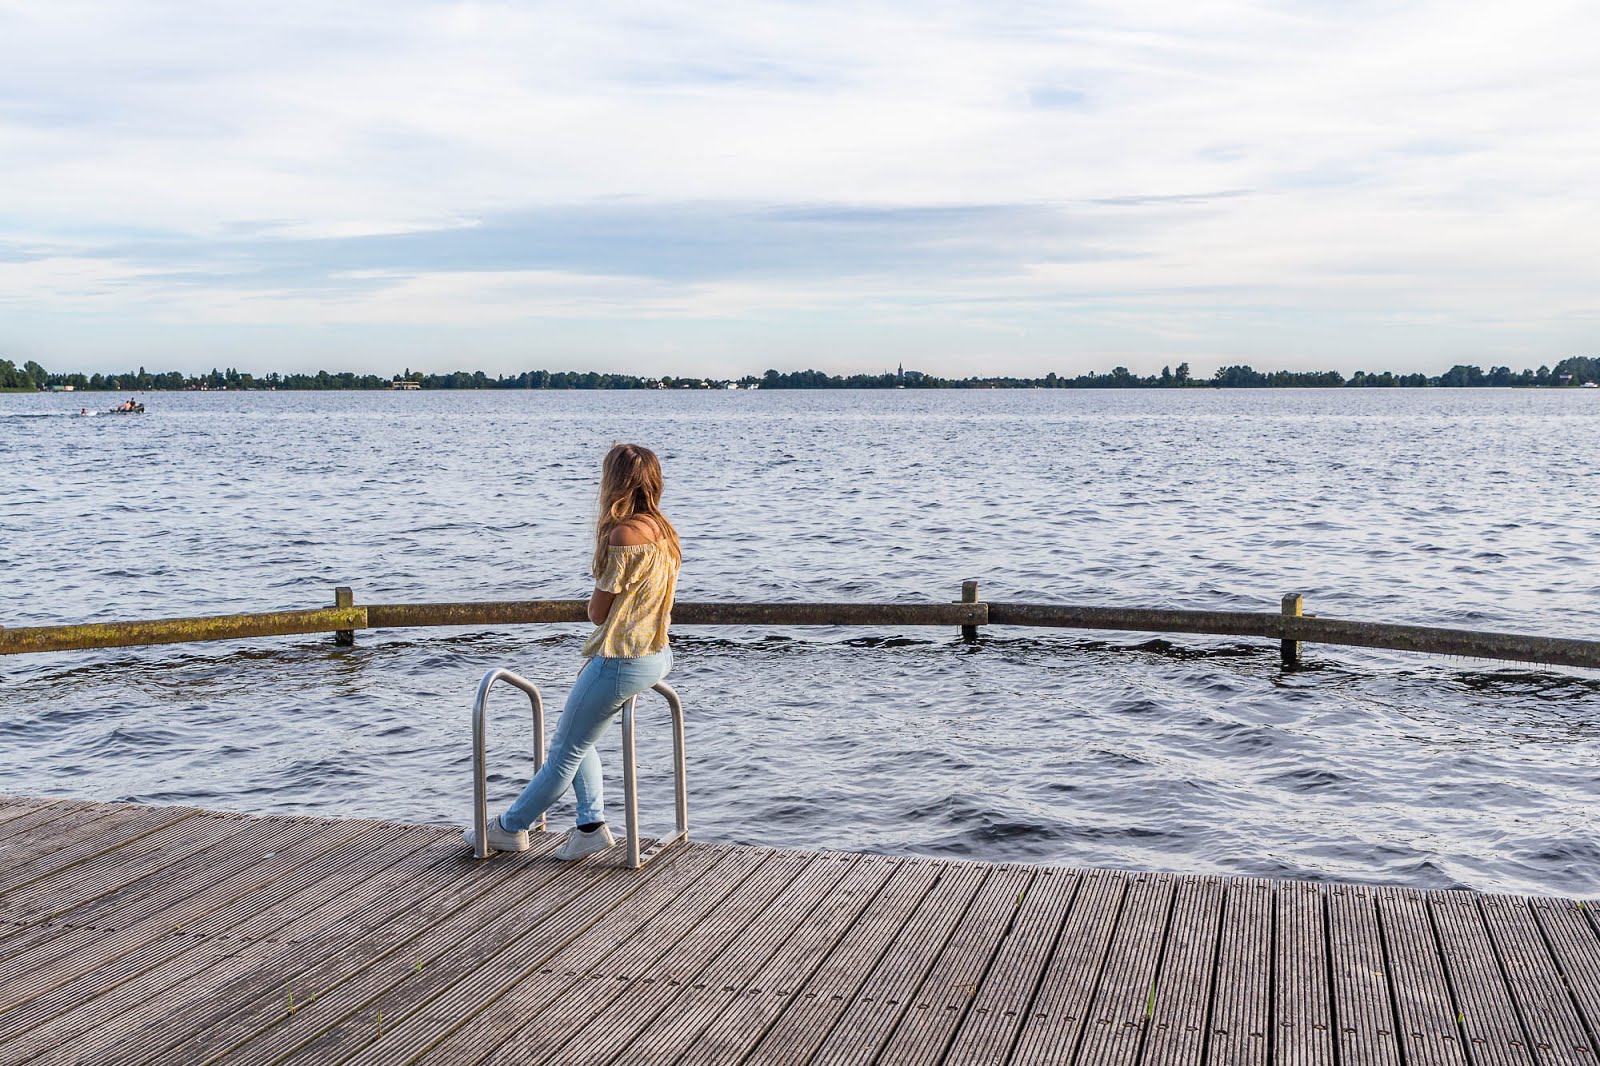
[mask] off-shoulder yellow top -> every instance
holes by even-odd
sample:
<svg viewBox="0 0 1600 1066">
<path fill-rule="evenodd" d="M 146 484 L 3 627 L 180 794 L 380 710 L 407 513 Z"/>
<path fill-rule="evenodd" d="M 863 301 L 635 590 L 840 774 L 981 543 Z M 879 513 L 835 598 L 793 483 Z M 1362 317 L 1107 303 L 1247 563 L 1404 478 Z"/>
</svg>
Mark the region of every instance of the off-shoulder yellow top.
<svg viewBox="0 0 1600 1066">
<path fill-rule="evenodd" d="M 678 566 L 664 540 L 646 544 L 608 546 L 606 567 L 596 582 L 596 588 L 616 595 L 605 622 L 586 640 L 581 650 L 582 656 L 637 657 L 658 653 L 667 646 L 671 610 L 678 573 Z"/>
</svg>

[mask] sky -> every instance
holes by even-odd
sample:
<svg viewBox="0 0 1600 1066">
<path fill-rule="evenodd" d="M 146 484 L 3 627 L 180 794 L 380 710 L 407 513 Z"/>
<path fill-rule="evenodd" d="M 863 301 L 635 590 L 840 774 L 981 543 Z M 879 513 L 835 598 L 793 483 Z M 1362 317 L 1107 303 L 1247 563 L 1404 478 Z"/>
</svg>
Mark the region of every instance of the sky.
<svg viewBox="0 0 1600 1066">
<path fill-rule="evenodd" d="M 517 4 L 276 0 L 273 4 L 0 0 L 0 356 L 57 370 L 434 370 L 570 369 L 737 377 L 769 368 L 1035 375 L 1190 364 L 1198 377 L 1222 365 L 1438 372 L 1456 362 L 1530 367 L 1600 350 L 1600 12 L 1592 1 L 955 3 Z"/>
</svg>

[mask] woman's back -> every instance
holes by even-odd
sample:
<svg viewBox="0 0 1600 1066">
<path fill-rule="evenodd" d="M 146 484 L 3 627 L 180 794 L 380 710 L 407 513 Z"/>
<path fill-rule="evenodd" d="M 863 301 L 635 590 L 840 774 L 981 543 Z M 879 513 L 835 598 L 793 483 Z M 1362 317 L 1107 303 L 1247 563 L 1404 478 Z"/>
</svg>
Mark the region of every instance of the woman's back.
<svg viewBox="0 0 1600 1066">
<path fill-rule="evenodd" d="M 662 530 L 646 516 L 636 516 L 613 527 L 607 547 L 605 567 L 595 582 L 598 589 L 615 594 L 608 616 L 585 643 L 580 653 L 585 656 L 599 655 L 609 658 L 630 658 L 656 654 L 666 646 L 679 565 Z"/>
</svg>

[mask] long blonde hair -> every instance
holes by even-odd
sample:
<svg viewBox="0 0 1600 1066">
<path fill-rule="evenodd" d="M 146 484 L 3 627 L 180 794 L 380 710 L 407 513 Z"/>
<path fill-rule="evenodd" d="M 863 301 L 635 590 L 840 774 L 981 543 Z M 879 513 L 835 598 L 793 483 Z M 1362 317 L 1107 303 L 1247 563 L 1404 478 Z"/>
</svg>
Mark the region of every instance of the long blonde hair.
<svg viewBox="0 0 1600 1066">
<path fill-rule="evenodd" d="M 681 564 L 681 544 L 675 529 L 660 509 L 663 480 L 660 461 L 650 449 L 635 444 L 617 443 L 609 450 L 603 461 L 592 573 L 597 578 L 605 571 L 610 534 L 616 526 L 634 517 L 646 517 L 654 523 L 675 562 Z"/>
</svg>

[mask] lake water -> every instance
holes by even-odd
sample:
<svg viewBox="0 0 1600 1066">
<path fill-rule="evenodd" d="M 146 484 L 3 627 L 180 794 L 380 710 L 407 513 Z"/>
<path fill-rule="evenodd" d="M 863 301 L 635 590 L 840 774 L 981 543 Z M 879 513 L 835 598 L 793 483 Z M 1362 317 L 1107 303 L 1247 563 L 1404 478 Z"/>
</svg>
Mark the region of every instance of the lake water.
<svg viewBox="0 0 1600 1066">
<path fill-rule="evenodd" d="M 994 600 L 1269 610 L 1290 590 L 1321 615 L 1600 638 L 1600 392 L 1584 391 L 837 392 L 148 394 L 145 416 L 73 418 L 84 402 L 105 408 L 122 396 L 0 395 L 0 623 L 8 626 L 323 606 L 343 583 L 364 603 L 584 596 L 598 459 L 619 438 L 655 446 L 667 465 L 667 507 L 684 535 L 683 600 L 952 600 L 969 576 Z M 691 821 L 701 839 L 1140 868 L 1595 895 L 1600 875 L 1600 673 L 1307 646 L 1309 669 L 1285 675 L 1270 642 L 990 628 L 970 647 L 952 630 L 738 629 L 679 628 L 674 683 L 689 706 Z M 577 665 L 582 626 L 364 632 L 350 650 L 319 636 L 0 659 L 0 792 L 460 823 L 471 805 L 469 711 L 478 677 L 503 664 L 534 678 L 557 709 Z M 525 708 L 509 690 L 497 697 L 491 745 L 498 797 L 510 798 L 528 767 Z M 671 825 L 666 733 L 657 701 L 641 726 L 646 831 Z M 621 794 L 615 733 L 603 751 L 617 819 Z"/>
</svg>

